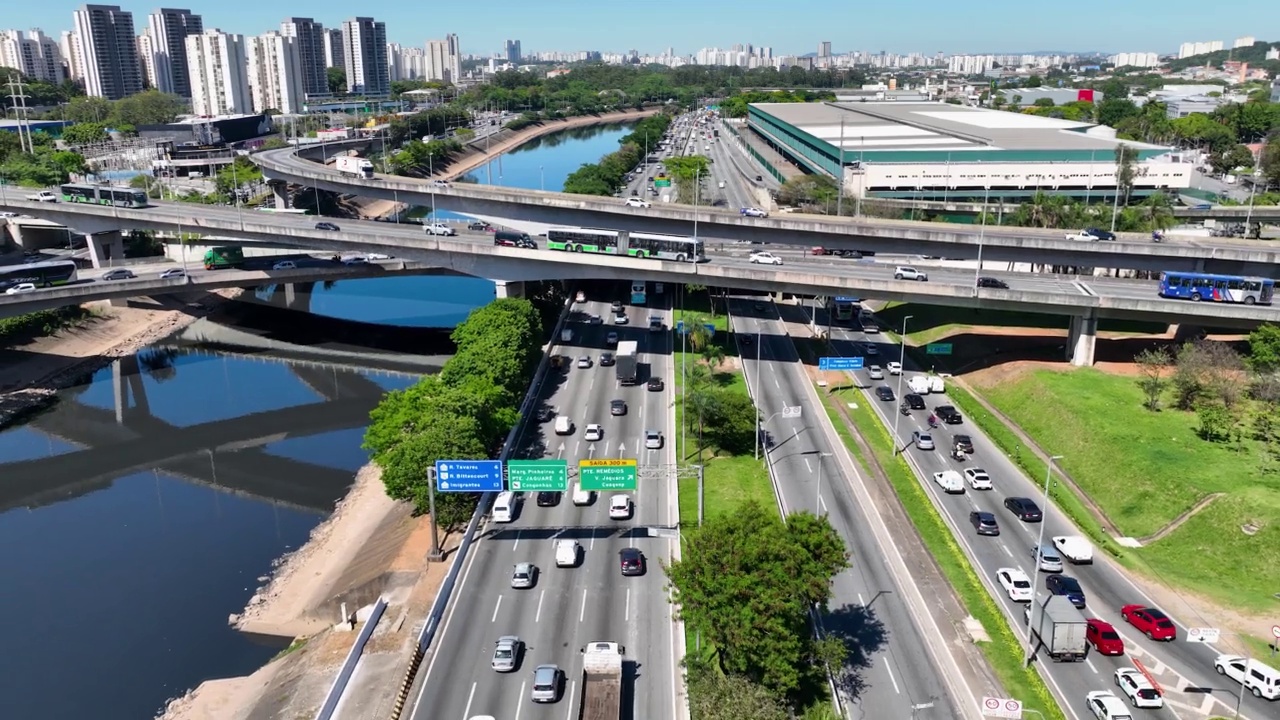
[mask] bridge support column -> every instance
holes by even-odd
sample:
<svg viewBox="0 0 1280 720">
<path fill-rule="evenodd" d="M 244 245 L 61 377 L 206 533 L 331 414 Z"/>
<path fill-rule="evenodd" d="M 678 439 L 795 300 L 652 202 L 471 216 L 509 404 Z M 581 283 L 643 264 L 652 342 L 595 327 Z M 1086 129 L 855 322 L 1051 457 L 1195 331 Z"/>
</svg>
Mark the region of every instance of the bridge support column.
<svg viewBox="0 0 1280 720">
<path fill-rule="evenodd" d="M 500 299 L 505 298 L 523 298 L 525 295 L 525 289 L 524 282 L 516 281 L 511 281 L 495 280 L 496 297 Z"/>
<path fill-rule="evenodd" d="M 117 424 L 123 424 L 127 413 L 132 409 L 150 414 L 149 405 L 137 356 L 133 355 L 114 360 L 111 365 L 115 415 Z M 130 407 L 130 396 L 132 396 L 134 406 Z"/>
<path fill-rule="evenodd" d="M 1066 348 L 1067 358 L 1074 366 L 1085 367 L 1094 365 L 1097 327 L 1097 311 L 1091 310 L 1084 316 L 1070 316 L 1069 336 Z"/>
<path fill-rule="evenodd" d="M 307 283 L 289 283 L 284 285 L 284 303 L 286 309 L 304 312 L 310 312 L 310 305 L 312 293 L 315 283 L 309 282 Z"/>
<path fill-rule="evenodd" d="M 90 251 L 91 260 L 94 268 L 100 268 L 110 266 L 114 260 L 120 260 L 124 258 L 124 251 L 122 237 L 119 230 L 86 235 L 87 244 Z"/>
<path fill-rule="evenodd" d="M 272 191 L 275 209 L 290 209 L 290 200 L 287 187 L 287 183 L 280 181 L 268 181 L 268 185 Z"/>
</svg>

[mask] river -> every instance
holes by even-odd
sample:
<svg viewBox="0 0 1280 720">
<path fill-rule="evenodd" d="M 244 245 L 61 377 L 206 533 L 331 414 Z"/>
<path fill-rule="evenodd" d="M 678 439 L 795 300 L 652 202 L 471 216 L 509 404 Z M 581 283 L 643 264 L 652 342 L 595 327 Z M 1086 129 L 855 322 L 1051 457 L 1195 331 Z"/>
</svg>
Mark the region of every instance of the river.
<svg viewBox="0 0 1280 720">
<path fill-rule="evenodd" d="M 330 323 L 342 342 L 313 337 L 322 321 L 292 322 L 244 303 L 219 324 L 205 320 L 64 390 L 54 408 L 0 431 L 0 614 L 6 618 L 0 684 L 5 718 L 136 720 L 153 716 L 165 702 L 207 679 L 250 674 L 278 652 L 281 645 L 230 630 L 227 616 L 239 613 L 280 557 L 300 546 L 346 491 L 356 471 L 367 459 L 360 443 L 369 411 L 387 390 L 404 387 L 445 358 L 408 356 L 387 350 L 351 352 L 352 323 Z M 341 320 L 416 328 L 449 328 L 495 296 L 488 280 L 434 276 L 346 281 L 315 287 L 312 312 Z M 518 187 L 558 189 L 571 171 L 615 149 L 625 127 L 575 129 L 536 140 L 492 165 L 493 181 Z"/>
</svg>

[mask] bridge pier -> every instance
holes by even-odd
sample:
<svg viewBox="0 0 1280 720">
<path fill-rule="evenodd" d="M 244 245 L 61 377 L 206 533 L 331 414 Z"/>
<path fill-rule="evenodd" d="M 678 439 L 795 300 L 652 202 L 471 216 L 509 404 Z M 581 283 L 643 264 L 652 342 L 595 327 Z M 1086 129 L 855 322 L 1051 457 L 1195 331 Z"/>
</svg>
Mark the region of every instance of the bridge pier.
<svg viewBox="0 0 1280 720">
<path fill-rule="evenodd" d="M 1070 321 L 1068 341 L 1066 347 L 1067 359 L 1074 365 L 1080 367 L 1088 367 L 1094 364 L 1098 320 L 1096 310 L 1090 310 L 1086 315 L 1070 315 Z"/>
<path fill-rule="evenodd" d="M 525 282 L 517 281 L 494 280 L 497 299 L 510 298 L 523 298 L 525 295 Z"/>
<path fill-rule="evenodd" d="M 272 191 L 274 202 L 274 207 L 281 210 L 290 208 L 290 198 L 288 192 L 288 184 L 282 181 L 268 180 L 268 186 Z"/>
<path fill-rule="evenodd" d="M 116 230 L 87 235 L 86 239 L 90 254 L 93 268 L 100 268 L 110 266 L 113 260 L 120 260 L 124 258 L 124 250 L 121 232 Z"/>
<path fill-rule="evenodd" d="M 137 357 L 135 355 L 113 360 L 111 367 L 115 417 L 117 424 L 123 425 L 128 410 L 135 409 L 149 415 L 149 405 Z M 132 394 L 134 408 L 130 408 L 129 399 Z"/>
</svg>

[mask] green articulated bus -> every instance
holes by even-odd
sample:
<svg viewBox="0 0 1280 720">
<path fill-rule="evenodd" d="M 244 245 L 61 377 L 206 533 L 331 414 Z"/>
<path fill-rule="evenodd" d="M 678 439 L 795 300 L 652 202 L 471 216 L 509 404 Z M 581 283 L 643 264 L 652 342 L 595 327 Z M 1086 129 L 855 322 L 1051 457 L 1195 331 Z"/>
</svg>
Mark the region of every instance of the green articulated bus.
<svg viewBox="0 0 1280 720">
<path fill-rule="evenodd" d="M 702 262 L 707 260 L 703 241 L 687 237 L 597 229 L 560 227 L 549 229 L 547 233 L 547 249 L 575 252 L 617 255 L 627 255 L 640 258 L 652 258 L 682 262 Z"/>
<path fill-rule="evenodd" d="M 150 205 L 146 192 L 141 189 L 116 187 L 104 185 L 65 184 L 61 186 L 61 199 L 65 202 L 89 203 L 131 208 L 142 208 Z"/>
</svg>

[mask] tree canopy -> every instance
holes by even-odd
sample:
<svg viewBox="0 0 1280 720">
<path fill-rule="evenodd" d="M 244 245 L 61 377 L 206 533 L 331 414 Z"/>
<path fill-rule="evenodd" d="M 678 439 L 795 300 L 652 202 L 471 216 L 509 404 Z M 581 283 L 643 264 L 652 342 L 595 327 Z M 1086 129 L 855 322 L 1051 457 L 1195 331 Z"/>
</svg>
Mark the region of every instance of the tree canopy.
<svg viewBox="0 0 1280 720">
<path fill-rule="evenodd" d="M 623 185 L 625 176 L 643 160 L 643 148 L 635 141 L 648 139 L 652 149 L 665 132 L 671 121 L 671 117 L 664 113 L 646 118 L 638 123 L 634 131 L 620 140 L 622 146 L 619 150 L 604 157 L 597 163 L 584 164 L 567 177 L 562 190 L 567 193 L 604 196 L 611 195 Z"/>
</svg>

